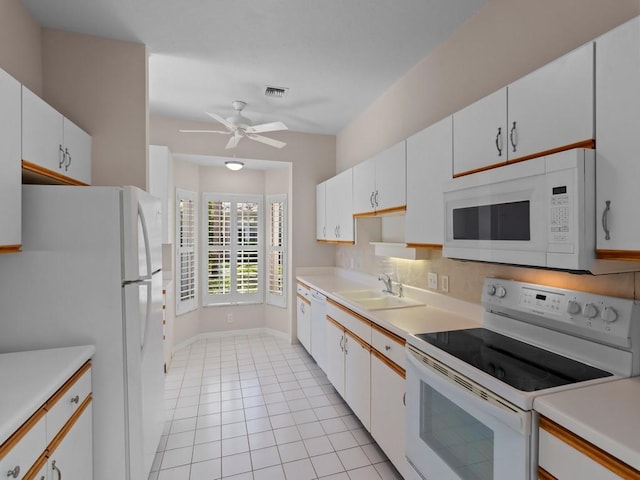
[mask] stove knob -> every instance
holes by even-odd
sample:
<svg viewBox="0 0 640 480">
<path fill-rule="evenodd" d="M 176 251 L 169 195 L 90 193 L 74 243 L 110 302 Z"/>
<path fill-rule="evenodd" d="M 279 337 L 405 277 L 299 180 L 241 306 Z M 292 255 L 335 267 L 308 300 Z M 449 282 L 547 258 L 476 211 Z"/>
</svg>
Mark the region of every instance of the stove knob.
<svg viewBox="0 0 640 480">
<path fill-rule="evenodd" d="M 571 315 L 576 315 L 581 312 L 579 311 L 581 310 L 580 305 L 578 302 L 570 300 L 567 305 L 567 307 L 566 311 Z"/>
<path fill-rule="evenodd" d="M 587 303 L 584 307 L 583 312 L 585 317 L 589 318 L 593 318 L 597 316 L 598 312 L 598 311 L 597 307 L 593 304 L 591 303 Z"/>
<path fill-rule="evenodd" d="M 506 292 L 505 288 L 500 286 L 501 287 L 497 287 L 496 292 L 496 296 L 500 298 L 501 298 L 505 297 L 507 292 Z"/>
<path fill-rule="evenodd" d="M 617 313 L 616 311 L 613 307 L 609 306 L 604 306 L 603 311 L 602 309 L 601 316 L 602 320 L 606 322 L 607 323 L 612 323 L 616 321 L 617 317 Z"/>
<path fill-rule="evenodd" d="M 490 296 L 491 296 L 495 295 L 496 291 L 496 287 L 493 285 L 490 284 L 486 286 L 486 294 Z"/>
</svg>

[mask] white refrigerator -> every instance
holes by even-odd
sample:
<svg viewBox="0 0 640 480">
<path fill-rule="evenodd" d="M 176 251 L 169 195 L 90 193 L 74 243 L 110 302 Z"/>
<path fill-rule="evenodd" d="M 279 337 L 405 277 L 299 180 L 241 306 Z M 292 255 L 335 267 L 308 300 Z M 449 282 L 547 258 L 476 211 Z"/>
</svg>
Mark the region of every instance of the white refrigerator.
<svg viewBox="0 0 640 480">
<path fill-rule="evenodd" d="M 23 189 L 23 252 L 16 254 L 0 255 L 0 352 L 8 352 L 88 344 L 97 346 L 92 369 L 93 393 L 93 436 L 94 480 L 146 480 L 164 427 L 164 375 L 162 335 L 162 295 L 160 201 L 135 187 L 80 187 L 25 185 Z"/>
</svg>

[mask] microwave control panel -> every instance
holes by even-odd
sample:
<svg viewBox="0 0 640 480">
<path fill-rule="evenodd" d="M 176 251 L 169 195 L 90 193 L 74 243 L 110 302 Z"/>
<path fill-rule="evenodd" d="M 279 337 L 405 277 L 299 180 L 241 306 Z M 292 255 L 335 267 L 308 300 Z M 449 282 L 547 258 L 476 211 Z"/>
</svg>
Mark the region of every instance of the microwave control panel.
<svg viewBox="0 0 640 480">
<path fill-rule="evenodd" d="M 549 241 L 553 243 L 565 243 L 572 241 L 571 234 L 572 206 L 570 192 L 571 185 L 564 184 L 551 187 L 550 207 L 549 216 Z"/>
</svg>

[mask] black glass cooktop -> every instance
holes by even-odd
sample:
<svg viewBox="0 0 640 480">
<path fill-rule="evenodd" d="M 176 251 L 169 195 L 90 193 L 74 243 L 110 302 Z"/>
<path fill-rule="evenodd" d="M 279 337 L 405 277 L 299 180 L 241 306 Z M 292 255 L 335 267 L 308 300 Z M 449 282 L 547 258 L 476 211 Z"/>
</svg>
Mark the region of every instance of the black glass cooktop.
<svg viewBox="0 0 640 480">
<path fill-rule="evenodd" d="M 525 343 L 483 328 L 470 329 L 415 335 L 420 339 L 491 375 L 496 378 L 521 391 L 535 391 L 573 383 L 612 376 L 612 374 Z"/>
</svg>

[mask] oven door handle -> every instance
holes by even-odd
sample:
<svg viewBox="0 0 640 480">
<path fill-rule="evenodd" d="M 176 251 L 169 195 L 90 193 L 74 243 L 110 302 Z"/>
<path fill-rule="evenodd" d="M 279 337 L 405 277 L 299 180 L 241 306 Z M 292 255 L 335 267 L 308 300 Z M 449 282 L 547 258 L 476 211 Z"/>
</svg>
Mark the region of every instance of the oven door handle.
<svg viewBox="0 0 640 480">
<path fill-rule="evenodd" d="M 462 408 L 468 410 L 467 406 L 472 409 L 479 410 L 483 413 L 489 415 L 523 435 L 528 435 L 531 430 L 531 413 L 509 404 L 505 401 L 500 401 L 499 397 L 456 372 L 455 373 L 463 382 L 458 381 L 437 371 L 417 358 L 420 354 L 407 350 L 407 356 L 411 367 L 416 371 L 418 379 L 427 379 L 426 383 Z M 462 384 L 472 384 L 477 388 L 475 392 L 464 387 Z M 490 401 L 483 395 L 477 393 L 480 389 L 489 394 Z M 452 372 L 454 371 L 445 366 L 444 368 Z"/>
</svg>

